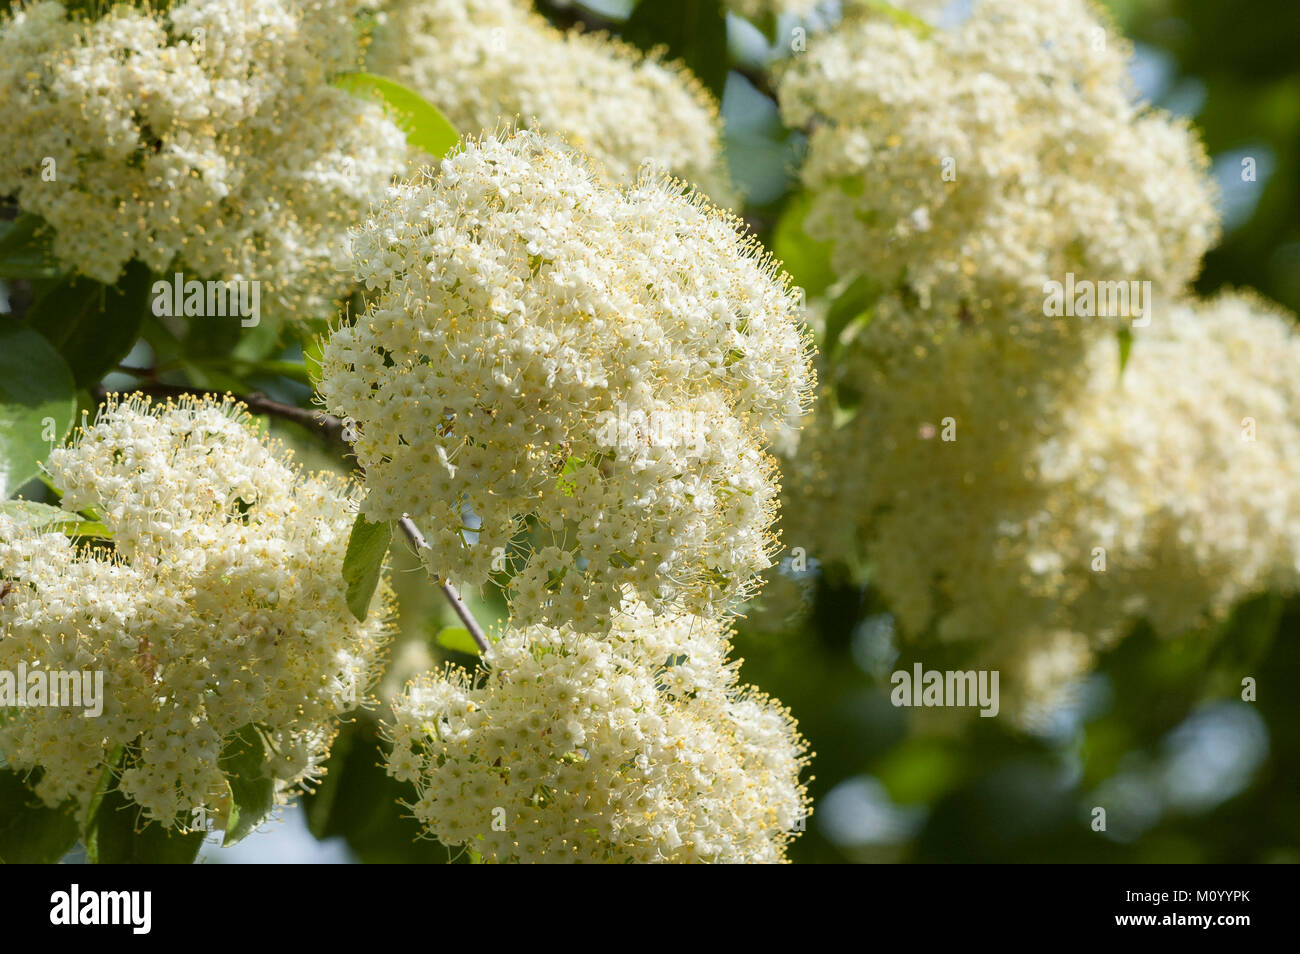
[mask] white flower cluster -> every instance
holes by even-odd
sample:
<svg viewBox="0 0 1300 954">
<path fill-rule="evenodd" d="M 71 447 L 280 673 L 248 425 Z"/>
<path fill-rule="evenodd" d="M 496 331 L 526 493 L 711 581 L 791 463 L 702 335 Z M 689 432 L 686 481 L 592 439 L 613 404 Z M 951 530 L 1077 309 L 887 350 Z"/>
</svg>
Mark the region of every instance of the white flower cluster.
<svg viewBox="0 0 1300 954">
<path fill-rule="evenodd" d="M 1129 361 L 1121 373 L 1114 348 L 1094 348 L 1088 357 L 1088 387 L 1064 408 L 1060 428 L 1037 451 L 1038 472 L 1051 494 L 1043 508 L 1075 525 L 1073 544 L 1029 556 L 1029 566 L 1046 567 L 1055 552 L 1093 560 L 1089 547 L 1105 548 L 1107 568 L 1066 589 L 1093 604 L 1087 631 L 1102 631 L 1107 605 L 1147 619 L 1159 633 L 1182 633 L 1226 612 L 1234 603 L 1265 590 L 1291 592 L 1300 584 L 1300 401 L 1300 343 L 1295 316 L 1252 294 L 1224 294 L 1205 302 L 1171 307 L 1147 329 L 1136 330 Z M 1037 574 L 1048 580 L 1062 569 Z"/>
<path fill-rule="evenodd" d="M 382 7 L 369 55 L 370 69 L 406 84 L 441 109 L 463 133 L 493 132 L 513 122 L 561 137 L 605 164 L 613 176 L 627 182 L 634 178 L 647 160 L 686 180 L 718 202 L 729 203 L 732 190 L 721 159 L 721 123 L 716 102 L 687 70 L 608 36 L 558 30 L 535 12 L 527 0 L 387 0 Z"/>
<path fill-rule="evenodd" d="M 233 401 L 189 400 L 159 406 L 138 397 L 110 400 L 71 445 L 54 450 L 47 466 L 68 513 L 91 509 L 112 534 L 110 544 L 27 527 L 0 515 L 0 575 L 7 591 L 0 603 L 0 670 L 15 671 L 19 663 L 47 670 L 102 672 L 105 697 L 100 717 L 55 707 L 10 710 L 0 722 L 0 749 L 17 770 L 40 769 L 36 792 L 51 806 L 72 798 L 84 808 L 115 748 L 124 746 L 128 757 L 118 783 L 123 793 L 165 826 L 188 825 L 198 807 L 219 818 L 229 807 L 229 789 L 218 761 L 224 742 L 250 724 L 258 726 L 268 746 L 266 770 L 284 796 L 303 780 L 319 773 L 341 714 L 358 706 L 374 679 L 388 631 L 384 595 L 363 624 L 349 614 L 339 580 L 355 503 L 354 491 L 345 480 L 329 474 L 302 475 Z"/>
<path fill-rule="evenodd" d="M 786 123 L 813 128 L 801 177 L 815 197 L 805 227 L 811 236 L 833 242 L 832 261 L 840 275 L 863 273 L 909 288 L 929 311 L 926 319 L 948 333 L 957 322 L 989 313 L 1020 335 L 1034 330 L 1043 284 L 1073 271 L 1080 276 L 1152 281 L 1156 287 L 1176 291 L 1196 274 L 1203 253 L 1218 236 L 1204 149 L 1185 124 L 1133 102 L 1128 75 L 1129 48 L 1089 0 L 977 0 L 966 22 L 948 29 L 923 30 L 873 12 L 851 16 L 791 60 L 779 83 L 779 98 Z"/>
<path fill-rule="evenodd" d="M 855 418 L 842 429 L 818 420 L 796 457 L 785 515 L 824 560 L 856 566 L 885 596 L 907 633 L 965 642 L 990 665 L 1013 672 L 1022 692 L 1044 695 L 1088 666 L 1092 650 L 1112 644 L 1143 618 L 1161 635 L 1183 634 L 1214 623 L 1242 598 L 1267 590 L 1294 591 L 1300 581 L 1300 446 L 1300 345 L 1292 317 L 1251 296 L 1227 295 L 1204 304 L 1164 304 L 1149 328 L 1137 329 L 1123 372 L 1115 338 L 1099 338 L 1082 357 L 1080 379 L 1064 383 L 1046 378 L 1029 349 L 980 341 L 917 355 L 893 351 L 881 343 L 891 322 L 906 320 L 906 311 L 889 302 L 843 357 L 836 375 L 862 384 L 866 396 Z"/>
<path fill-rule="evenodd" d="M 160 12 L 115 5 L 97 21 L 70 15 L 60 3 L 40 0 L 0 17 L 0 112 L 6 123 L 6 147 L 0 154 L 0 194 L 16 195 L 22 210 L 40 215 L 53 230 L 53 254 L 68 267 L 110 285 L 133 257 L 159 272 L 176 266 L 204 278 L 259 281 L 285 314 L 326 310 L 349 285 L 335 258 L 349 228 L 395 177 L 408 171 L 410 155 L 402 133 L 380 108 L 328 85 L 332 75 L 358 66 L 361 54 L 355 19 L 360 0 L 187 0 Z"/>
<path fill-rule="evenodd" d="M 726 662 L 728 639 L 721 624 L 687 616 L 656 617 L 644 608 L 630 608 L 606 639 L 538 626 L 508 632 L 487 654 L 488 673 L 477 681 L 458 668 L 416 679 L 396 704 L 388 771 L 399 780 L 414 782 L 420 797 L 409 807 L 441 842 L 479 852 L 485 861 L 654 862 L 775 862 L 784 860 L 785 846 L 808 812 L 806 793 L 799 781 L 806 748 L 787 712 L 763 696 L 737 688 L 735 666 Z"/>
<path fill-rule="evenodd" d="M 787 120 L 815 124 L 804 180 L 815 196 L 806 229 L 831 243 L 840 289 L 856 275 L 871 276 L 881 290 L 868 315 L 840 333 L 819 415 L 790 459 L 785 518 L 812 554 L 876 585 L 909 636 L 966 641 L 987 666 L 1009 671 L 1012 694 L 1047 695 L 1142 618 L 1164 636 L 1208 626 L 1236 601 L 1267 587 L 1295 588 L 1300 557 L 1300 502 L 1293 492 L 1300 432 L 1287 412 L 1296 406 L 1300 351 L 1286 319 L 1255 299 L 1232 295 L 1201 306 L 1181 299 L 1217 229 L 1201 147 L 1183 125 L 1131 104 L 1126 73 L 1129 51 L 1085 0 L 977 0 L 964 25 L 929 31 L 894 17 L 852 16 L 790 65 L 780 89 Z M 1145 316 L 1050 317 L 1046 284 L 1071 274 L 1087 281 L 1148 282 Z M 1245 418 L 1256 421 L 1258 438 L 1242 440 Z M 1121 375 L 1121 328 L 1132 346 Z"/>
<path fill-rule="evenodd" d="M 353 423 L 355 452 L 368 477 L 364 513 L 375 522 L 409 514 L 431 543 L 424 554 L 429 570 L 462 585 L 508 582 L 515 625 L 571 623 L 578 632 L 606 631 L 627 587 L 656 613 L 673 609 L 714 617 L 744 596 L 769 559 L 778 486 L 766 449 L 773 435 L 802 416 L 812 385 L 808 343 L 798 326 L 799 299 L 752 240 L 740 236 L 737 223 L 673 181 L 647 174 L 628 187 L 612 184 L 577 153 L 533 131 L 486 138 L 441 161 L 440 171 L 402 184 L 354 238 L 359 279 L 376 294 L 357 323 L 336 329 L 324 348 L 320 389 L 330 411 Z"/>
</svg>

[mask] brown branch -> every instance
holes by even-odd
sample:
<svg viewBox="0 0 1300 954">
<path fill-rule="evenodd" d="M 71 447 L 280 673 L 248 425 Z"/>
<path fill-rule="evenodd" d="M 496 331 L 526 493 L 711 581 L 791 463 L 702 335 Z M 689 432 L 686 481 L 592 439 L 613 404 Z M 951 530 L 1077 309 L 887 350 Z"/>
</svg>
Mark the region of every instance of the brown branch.
<svg viewBox="0 0 1300 954">
<path fill-rule="evenodd" d="M 439 586 L 479 648 L 481 653 L 487 653 L 489 646 L 485 633 L 464 604 L 458 592 L 452 584 L 440 576 L 437 581 Z M 418 529 L 406 514 L 398 522 L 399 527 L 417 551 L 430 549 L 429 545 Z"/>
</svg>

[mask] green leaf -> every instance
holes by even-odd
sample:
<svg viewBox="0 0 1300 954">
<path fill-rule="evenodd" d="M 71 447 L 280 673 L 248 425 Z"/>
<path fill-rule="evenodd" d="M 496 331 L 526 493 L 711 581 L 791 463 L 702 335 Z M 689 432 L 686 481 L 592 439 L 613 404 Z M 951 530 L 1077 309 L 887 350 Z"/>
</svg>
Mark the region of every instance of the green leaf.
<svg viewBox="0 0 1300 954">
<path fill-rule="evenodd" d="M 830 242 L 816 242 L 807 236 L 803 226 L 812 202 L 812 196 L 801 192 L 787 204 L 775 226 L 772 239 L 772 252 L 792 278 L 811 298 L 823 294 L 836 278 L 830 263 Z"/>
<path fill-rule="evenodd" d="M 726 21 L 725 13 L 719 0 L 642 0 L 626 22 L 622 33 L 624 38 L 645 50 L 666 46 L 669 58 L 681 60 L 720 101 L 724 91 L 729 70 Z"/>
<path fill-rule="evenodd" d="M 0 499 L 5 499 L 39 472 L 39 465 L 47 456 L 53 443 L 62 439 L 71 427 L 76 407 L 76 390 L 72 374 L 64 361 L 42 336 L 25 327 L 0 325 Z"/>
<path fill-rule="evenodd" d="M 410 783 L 399 783 L 388 775 L 382 763 L 387 746 L 379 736 L 378 723 L 363 714 L 356 722 L 344 726 L 332 747 L 323 778 L 313 791 L 304 794 L 302 801 L 309 829 L 318 840 L 341 836 L 364 863 L 445 863 L 449 856 L 448 850 L 422 833 L 421 826 L 400 803 L 411 801 L 416 795 Z"/>
<path fill-rule="evenodd" d="M 577 490 L 577 481 L 569 479 L 569 475 L 586 465 L 585 459 L 574 456 L 569 456 L 556 480 L 556 489 L 565 495 L 573 497 Z"/>
<path fill-rule="evenodd" d="M 770 45 L 774 45 L 778 42 L 779 16 L 775 10 L 769 9 L 761 11 L 751 22 L 763 35 Z"/>
<path fill-rule="evenodd" d="M 897 25 L 911 30 L 923 38 L 927 38 L 933 33 L 934 28 L 924 20 L 909 12 L 882 0 L 861 0 L 863 6 L 882 14 L 891 20 Z"/>
<path fill-rule="evenodd" d="M 232 801 L 223 846 L 234 845 L 253 832 L 272 812 L 274 805 L 274 782 L 266 770 L 266 751 L 261 735 L 253 724 L 247 724 L 225 743 L 220 758 L 220 765 L 230 786 Z"/>
<path fill-rule="evenodd" d="M 48 242 L 49 235 L 48 230 L 42 230 L 43 221 L 38 215 L 24 214 L 14 221 L 0 223 L 0 278 L 21 279 L 38 279 L 49 278 L 59 274 L 61 269 L 51 255 Z"/>
<path fill-rule="evenodd" d="M 1117 334 L 1118 342 L 1119 364 L 1119 371 L 1122 376 L 1128 362 L 1131 352 L 1133 340 L 1133 336 L 1131 330 L 1126 327 L 1120 329 Z"/>
<path fill-rule="evenodd" d="M 185 358 L 201 363 L 212 360 L 216 356 L 230 355 L 240 343 L 245 331 L 239 321 L 231 318 L 223 319 L 219 317 L 196 317 L 186 320 L 181 347 Z"/>
<path fill-rule="evenodd" d="M 147 822 L 140 807 L 126 798 L 117 787 L 113 786 L 103 794 L 88 824 L 85 839 L 88 860 L 94 864 L 188 864 L 194 861 L 204 840 L 205 832 L 201 830 L 185 833 L 167 829 L 155 822 Z"/>
<path fill-rule="evenodd" d="M 120 744 L 114 747 L 104 768 L 101 772 L 96 788 L 88 805 L 83 826 L 88 830 L 92 821 L 95 817 L 106 794 L 113 787 L 115 778 L 124 758 L 126 748 Z"/>
<path fill-rule="evenodd" d="M 135 261 L 129 263 L 116 284 L 111 287 L 85 277 L 68 277 L 35 301 L 26 318 L 27 324 L 46 338 L 60 353 L 72 371 L 77 386 L 88 388 L 96 384 L 128 354 L 140 337 L 148 308 L 152 277 L 147 266 Z"/>
<path fill-rule="evenodd" d="M 435 637 L 436 643 L 443 648 L 473 656 L 479 655 L 480 650 L 467 628 L 459 627 L 447 627 L 440 630 Z"/>
<path fill-rule="evenodd" d="M 438 159 L 446 155 L 458 144 L 460 134 L 440 110 L 413 91 L 387 78 L 364 72 L 345 73 L 334 80 L 334 84 L 353 95 L 383 104 L 388 108 L 394 121 L 406 134 L 408 142 Z"/>
<path fill-rule="evenodd" d="M 0 512 L 14 520 L 21 525 L 37 529 L 43 529 L 53 524 L 63 522 L 68 518 L 80 519 L 58 507 L 39 502 L 22 500 L 0 502 Z"/>
<path fill-rule="evenodd" d="M 860 275 L 834 300 L 827 312 L 822 351 L 828 361 L 832 357 L 839 344 L 841 336 L 846 328 L 854 322 L 867 316 L 881 291 L 879 284 L 867 275 Z"/>
<path fill-rule="evenodd" d="M 38 798 L 17 773 L 7 769 L 0 769 L 0 864 L 48 864 L 56 862 L 77 843 L 78 827 L 74 812 L 61 808 L 49 808 Z"/>
<path fill-rule="evenodd" d="M 350 610 L 357 619 L 363 621 L 367 618 L 372 597 L 377 586 L 392 537 L 392 525 L 386 522 L 370 523 L 359 513 L 352 527 L 341 574 L 346 585 L 346 599 Z"/>
<path fill-rule="evenodd" d="M 13 519 L 19 524 L 40 530 L 51 529 L 60 531 L 69 536 L 85 536 L 112 539 L 112 533 L 102 522 L 90 520 L 52 505 L 19 499 L 0 503 L 0 512 Z"/>
</svg>

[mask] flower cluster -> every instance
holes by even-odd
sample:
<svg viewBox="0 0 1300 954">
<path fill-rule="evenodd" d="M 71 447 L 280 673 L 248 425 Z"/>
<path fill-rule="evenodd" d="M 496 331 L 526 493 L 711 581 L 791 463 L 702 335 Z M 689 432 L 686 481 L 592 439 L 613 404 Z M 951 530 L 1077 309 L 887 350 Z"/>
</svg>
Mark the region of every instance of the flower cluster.
<svg viewBox="0 0 1300 954">
<path fill-rule="evenodd" d="M 808 812 L 806 793 L 799 781 L 806 748 L 787 712 L 762 695 L 737 688 L 735 666 L 726 662 L 728 639 L 721 624 L 687 616 L 658 616 L 633 606 L 605 639 L 541 626 L 510 630 L 487 654 L 488 673 L 476 680 L 457 668 L 418 678 L 397 702 L 388 770 L 396 779 L 414 782 L 419 798 L 409 807 L 439 841 L 479 852 L 485 861 L 660 862 L 774 862 L 784 860 L 785 846 Z"/>
<path fill-rule="evenodd" d="M 350 421 L 368 489 L 362 510 L 372 522 L 410 515 L 431 543 L 424 553 L 429 570 L 465 586 L 507 581 L 516 625 L 571 623 L 578 632 L 607 631 L 627 588 L 653 611 L 682 610 L 712 618 L 743 597 L 769 560 L 778 487 L 766 447 L 780 430 L 799 420 L 810 395 L 812 375 L 796 294 L 736 223 L 672 180 L 647 174 L 628 187 L 612 184 L 577 153 L 533 131 L 487 138 L 443 160 L 437 175 L 422 175 L 398 187 L 353 239 L 359 278 L 375 295 L 357 322 L 336 329 L 324 347 L 320 390 L 330 411 Z"/>
<path fill-rule="evenodd" d="M 902 17 L 852 16 L 788 66 L 779 90 L 787 121 L 814 124 L 804 181 L 812 195 L 808 234 L 830 240 L 838 292 L 859 275 L 876 281 L 865 316 L 839 331 L 818 418 L 788 462 L 787 519 L 817 558 L 847 567 L 877 587 L 909 635 L 967 642 L 985 664 L 1011 671 L 1013 694 L 1047 695 L 1141 618 L 1167 636 L 1206 626 L 1252 591 L 1296 585 L 1300 543 L 1292 481 L 1300 432 L 1284 412 L 1296 399 L 1297 344 L 1285 318 L 1251 297 L 1229 296 L 1199 306 L 1182 298 L 1218 228 L 1202 148 L 1184 125 L 1133 103 L 1127 77 L 1128 49 L 1086 0 L 978 0 L 963 24 L 933 30 Z M 1070 277 L 1147 288 L 1143 313 L 1058 318 L 1045 303 L 1049 286 Z M 1254 421 L 1260 437 L 1243 441 L 1243 419 Z"/>
<path fill-rule="evenodd" d="M 793 460 L 786 515 L 825 560 L 860 567 L 885 596 L 907 632 L 965 641 L 988 663 L 1012 671 L 1029 694 L 1045 694 L 1087 666 L 1091 650 L 1111 644 L 1142 618 L 1160 634 L 1177 635 L 1209 625 L 1242 598 L 1270 589 L 1289 591 L 1300 585 L 1300 501 L 1292 490 L 1300 477 L 1300 428 L 1292 413 L 1300 400 L 1300 345 L 1292 317 L 1253 297 L 1227 294 L 1206 304 L 1164 304 L 1150 327 L 1136 329 L 1124 368 L 1116 338 L 1099 338 L 1085 353 L 1078 378 L 1065 383 L 1046 379 L 1028 351 L 973 339 L 969 345 L 904 356 L 881 345 L 890 324 L 907 318 L 891 301 L 844 354 L 836 375 L 862 383 L 867 396 L 853 421 L 841 428 L 818 420 Z"/>
<path fill-rule="evenodd" d="M 93 510 L 109 538 L 69 538 L 56 527 L 32 528 L 0 515 L 0 574 L 7 592 L 0 604 L 0 668 L 103 672 L 103 713 L 93 719 L 68 708 L 11 709 L 0 722 L 0 747 L 14 769 L 40 769 L 36 792 L 51 806 L 72 799 L 84 807 L 118 746 L 128 753 L 118 781 L 122 792 L 165 826 L 187 825 L 198 808 L 220 817 L 230 794 L 218 760 L 224 743 L 251 723 L 259 727 L 268 748 L 266 770 L 283 795 L 320 771 L 341 714 L 356 707 L 375 678 L 387 633 L 385 594 L 366 621 L 358 622 L 348 610 L 339 580 L 355 503 L 354 489 L 333 474 L 302 475 L 233 401 L 192 400 L 156 406 L 137 396 L 108 402 L 70 445 L 54 450 L 46 466 L 69 515 Z"/>
<path fill-rule="evenodd" d="M 559 31 L 533 10 L 528 0 L 389 0 L 383 6 L 368 57 L 372 69 L 406 84 L 444 111 L 461 132 L 473 134 L 498 130 L 505 123 L 516 123 L 562 137 L 606 165 L 612 175 L 629 182 L 647 160 L 688 181 L 718 202 L 728 203 L 732 191 L 721 161 L 721 126 L 716 102 L 689 71 L 608 36 Z"/>
<path fill-rule="evenodd" d="M 791 60 L 778 85 L 783 116 L 790 125 L 813 127 L 802 181 L 815 197 L 805 225 L 810 236 L 833 242 L 832 261 L 840 275 L 866 273 L 915 293 L 937 335 L 984 316 L 1007 326 L 1001 334 L 1028 334 L 1040 325 L 1059 332 L 1060 324 L 1039 322 L 1042 284 L 1074 272 L 1080 276 L 1148 281 L 1173 293 L 1195 275 L 1203 254 L 1218 236 L 1204 150 L 1186 124 L 1134 102 L 1128 78 L 1129 48 L 1088 0 L 978 0 L 966 22 L 948 29 L 930 29 L 871 13 L 852 16 Z"/>
<path fill-rule="evenodd" d="M 325 310 L 349 285 L 335 258 L 348 228 L 411 163 L 403 134 L 381 109 L 328 85 L 331 75 L 357 67 L 361 57 L 354 18 L 361 0 L 184 0 L 163 11 L 116 5 L 96 21 L 70 15 L 60 3 L 39 0 L 0 18 L 0 112 L 6 120 L 6 147 L 0 155 L 0 195 L 16 195 L 22 210 L 40 215 L 52 230 L 52 249 L 60 263 L 110 285 L 133 257 L 159 272 L 176 266 L 204 278 L 258 281 L 286 315 Z"/>
</svg>

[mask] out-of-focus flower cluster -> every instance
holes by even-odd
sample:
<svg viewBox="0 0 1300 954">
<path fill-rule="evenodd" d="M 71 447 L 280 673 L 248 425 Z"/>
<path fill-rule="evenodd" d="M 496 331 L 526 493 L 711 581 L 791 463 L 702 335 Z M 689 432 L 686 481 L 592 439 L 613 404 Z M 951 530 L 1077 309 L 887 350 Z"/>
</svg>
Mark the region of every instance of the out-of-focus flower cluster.
<svg viewBox="0 0 1300 954">
<path fill-rule="evenodd" d="M 382 8 L 369 53 L 371 69 L 405 83 L 445 112 L 463 134 L 491 133 L 515 123 L 564 138 L 605 165 L 614 177 L 631 182 L 646 161 L 686 180 L 718 202 L 729 205 L 732 190 L 721 159 L 721 125 L 716 102 L 688 70 L 605 35 L 558 30 L 533 10 L 528 0 L 389 0 Z"/>
<path fill-rule="evenodd" d="M 366 622 L 357 622 L 345 604 L 340 574 L 355 505 L 354 488 L 336 475 L 299 473 L 280 448 L 258 433 L 254 421 L 233 401 L 189 400 L 155 406 L 137 396 L 108 402 L 70 445 L 55 449 L 46 465 L 70 518 L 90 509 L 112 536 L 107 540 L 68 537 L 59 528 L 32 528 L 0 514 L 0 574 L 7 592 L 0 604 L 0 668 L 103 673 L 103 710 L 94 718 L 72 708 L 12 708 L 0 718 L 0 749 L 15 770 L 39 770 L 36 792 L 51 806 L 71 799 L 84 807 L 119 745 L 127 754 L 119 789 L 164 826 L 188 825 L 196 808 L 220 818 L 229 808 L 230 791 L 218 760 L 226 740 L 253 723 L 267 743 L 266 770 L 283 796 L 320 771 L 341 714 L 356 708 L 375 679 L 388 631 L 386 585 Z"/>
<path fill-rule="evenodd" d="M 830 329 L 832 357 L 818 414 L 787 463 L 786 540 L 876 586 L 909 635 L 967 642 L 985 665 L 1010 671 L 1012 694 L 1048 694 L 1141 619 L 1169 636 L 1210 624 L 1239 599 L 1269 587 L 1295 588 L 1300 561 L 1300 504 L 1294 492 L 1300 445 L 1293 419 L 1300 354 L 1287 316 L 1251 296 L 1230 295 L 1199 305 L 1183 297 L 1218 229 L 1202 149 L 1184 125 L 1133 103 L 1127 77 L 1128 49 L 1084 0 L 978 0 L 964 24 L 934 30 L 897 16 L 856 15 L 814 42 L 784 72 L 780 93 L 787 121 L 813 126 L 804 181 L 812 196 L 806 231 L 830 242 L 838 295 L 862 275 L 873 280 L 855 319 Z M 1048 305 L 1050 284 L 1077 282 L 1124 293 L 1127 310 L 1070 315 Z"/>
<path fill-rule="evenodd" d="M 920 357 L 893 353 L 885 360 L 869 325 L 860 342 L 841 356 L 836 373 L 861 383 L 867 396 L 852 421 L 840 428 L 817 425 L 792 461 L 793 483 L 785 511 L 788 542 L 808 546 L 822 561 L 854 567 L 882 592 L 907 633 L 968 642 L 984 664 L 1016 673 L 1030 692 L 1047 692 L 1087 667 L 1093 649 L 1110 644 L 1143 617 L 1160 633 L 1174 635 L 1208 624 L 1238 600 L 1265 589 L 1293 590 L 1300 581 L 1300 502 L 1293 490 L 1300 467 L 1300 430 L 1294 418 L 1300 351 L 1290 317 L 1254 297 L 1229 295 L 1201 305 L 1165 303 L 1149 328 L 1137 329 L 1122 373 L 1117 340 L 1100 337 L 1083 356 L 1080 380 L 1062 389 L 1045 380 L 1029 353 L 1009 348 L 948 348 Z M 878 313 L 879 329 L 897 317 L 886 308 Z"/>
<path fill-rule="evenodd" d="M 856 15 L 811 43 L 807 53 L 794 56 L 778 84 L 783 116 L 790 125 L 812 127 L 802 179 L 815 198 L 804 226 L 812 237 L 833 242 L 832 261 L 839 274 L 865 273 L 913 292 L 936 334 L 951 333 L 958 321 L 995 320 L 1002 334 L 1031 334 L 1044 283 L 1066 275 L 1150 280 L 1158 288 L 1175 291 L 1197 274 L 1202 255 L 1218 236 L 1203 147 L 1184 123 L 1135 103 L 1128 77 L 1129 48 L 1087 0 L 978 0 L 966 22 L 948 29 L 919 29 L 882 14 Z"/>
</svg>

